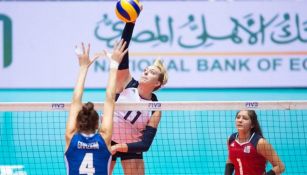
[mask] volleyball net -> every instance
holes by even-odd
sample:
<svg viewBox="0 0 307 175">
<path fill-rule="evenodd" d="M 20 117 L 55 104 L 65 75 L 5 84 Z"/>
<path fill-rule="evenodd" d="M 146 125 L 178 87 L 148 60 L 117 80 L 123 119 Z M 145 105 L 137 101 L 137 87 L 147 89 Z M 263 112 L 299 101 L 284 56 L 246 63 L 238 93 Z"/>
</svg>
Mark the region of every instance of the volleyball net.
<svg viewBox="0 0 307 175">
<path fill-rule="evenodd" d="M 166 102 L 144 103 L 128 103 L 116 104 L 116 110 L 139 111 L 162 111 L 162 116 L 156 137 L 149 151 L 143 154 L 145 165 L 145 174 L 183 174 L 216 175 L 223 174 L 226 160 L 228 156 L 226 141 L 229 136 L 236 131 L 235 122 L 235 116 L 238 110 L 247 109 L 256 110 L 260 124 L 266 139 L 271 143 L 286 166 L 285 174 L 305 175 L 307 171 L 307 101 L 293 101 L 289 102 L 277 101 L 263 101 L 259 102 Z M 69 107 L 69 103 L 0 103 L 0 175 L 42 175 L 53 175 L 66 174 L 64 159 L 64 134 Z M 112 174 L 124 174 L 119 160 Z M 101 112 L 104 103 L 95 103 L 95 109 Z M 267 170 L 272 169 L 268 163 Z"/>
</svg>

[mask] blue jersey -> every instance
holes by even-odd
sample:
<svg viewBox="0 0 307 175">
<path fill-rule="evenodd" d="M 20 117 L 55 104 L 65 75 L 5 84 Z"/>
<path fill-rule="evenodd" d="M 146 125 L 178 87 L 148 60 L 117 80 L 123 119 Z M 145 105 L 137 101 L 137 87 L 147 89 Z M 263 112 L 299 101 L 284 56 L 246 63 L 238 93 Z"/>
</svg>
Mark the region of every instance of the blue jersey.
<svg viewBox="0 0 307 175">
<path fill-rule="evenodd" d="M 111 154 L 108 149 L 103 138 L 102 138 L 100 134 L 95 134 L 89 137 L 87 137 L 77 132 L 73 137 L 69 146 L 65 154 L 65 158 L 67 170 L 67 174 L 72 175 L 109 175 L 109 167 L 111 160 Z"/>
</svg>

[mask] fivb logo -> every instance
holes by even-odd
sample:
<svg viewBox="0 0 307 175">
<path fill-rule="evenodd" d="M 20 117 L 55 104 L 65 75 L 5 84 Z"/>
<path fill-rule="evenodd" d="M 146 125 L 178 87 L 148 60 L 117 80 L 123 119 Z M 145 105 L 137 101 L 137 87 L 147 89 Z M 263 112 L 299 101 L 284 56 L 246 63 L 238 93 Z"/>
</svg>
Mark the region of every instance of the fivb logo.
<svg viewBox="0 0 307 175">
<path fill-rule="evenodd" d="M 0 23 L 2 23 L 2 39 L 1 44 L 2 42 L 3 47 L 1 48 L 3 53 L 2 55 L 3 63 L 3 68 L 5 68 L 11 65 L 12 61 L 12 23 L 11 19 L 7 16 L 3 14 L 0 14 Z"/>
<path fill-rule="evenodd" d="M 0 175 L 27 175 L 27 172 L 25 170 L 23 165 L 0 165 Z"/>
<path fill-rule="evenodd" d="M 246 102 L 245 105 L 245 107 L 250 108 L 256 108 L 260 105 L 259 104 L 258 102 Z"/>
</svg>

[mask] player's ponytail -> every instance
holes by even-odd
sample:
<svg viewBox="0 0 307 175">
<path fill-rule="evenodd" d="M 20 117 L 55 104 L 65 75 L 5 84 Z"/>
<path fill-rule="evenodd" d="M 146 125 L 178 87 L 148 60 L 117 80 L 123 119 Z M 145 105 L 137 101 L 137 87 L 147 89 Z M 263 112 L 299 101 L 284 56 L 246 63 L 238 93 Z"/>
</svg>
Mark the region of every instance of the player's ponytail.
<svg viewBox="0 0 307 175">
<path fill-rule="evenodd" d="M 262 138 L 263 136 L 263 135 L 260 125 L 258 121 L 258 118 L 256 112 L 253 110 L 247 110 L 249 116 L 251 120 L 253 126 L 252 130 L 251 128 L 252 133 L 255 133 L 261 136 Z"/>
</svg>

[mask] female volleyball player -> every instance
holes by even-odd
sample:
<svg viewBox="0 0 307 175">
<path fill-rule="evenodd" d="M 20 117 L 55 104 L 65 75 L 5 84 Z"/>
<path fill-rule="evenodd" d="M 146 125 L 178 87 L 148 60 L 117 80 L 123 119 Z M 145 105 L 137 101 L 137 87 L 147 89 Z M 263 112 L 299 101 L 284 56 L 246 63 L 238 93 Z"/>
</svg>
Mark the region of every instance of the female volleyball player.
<svg viewBox="0 0 307 175">
<path fill-rule="evenodd" d="M 118 66 L 124 55 L 127 51 L 127 48 L 125 51 L 125 43 L 122 39 L 118 44 L 115 44 L 110 61 L 110 68 L 106 92 L 106 97 L 104 107 L 104 115 L 103 120 L 97 134 L 96 131 L 99 125 L 99 119 L 98 114 L 94 108 L 94 104 L 90 102 L 82 105 L 82 98 L 85 80 L 88 69 L 93 62 L 102 54 L 96 55 L 92 61 L 89 57 L 90 45 L 85 49 L 83 42 L 82 45 L 82 52 L 78 53 L 77 54 L 80 66 L 78 79 L 74 91 L 72 101 L 66 126 L 65 138 L 66 142 L 65 153 L 65 157 L 67 168 L 67 174 L 73 175 L 86 174 L 109 175 L 109 164 L 111 156 L 111 142 L 113 118 L 115 99 L 115 95 L 116 79 Z"/>
<path fill-rule="evenodd" d="M 144 111 L 115 111 L 114 118 L 114 123 L 112 141 L 112 148 L 114 155 L 112 156 L 111 171 L 114 169 L 117 157 L 121 158 L 121 162 L 125 175 L 144 175 L 144 164 L 142 152 L 144 152 L 148 150 L 155 136 L 161 116 L 161 112 L 157 111 L 153 113 Z M 117 77 L 117 85 L 116 90 L 118 102 L 132 102 L 153 101 L 157 101 L 157 98 L 153 91 L 157 90 L 163 85 L 165 85 L 168 79 L 166 70 L 160 60 L 156 60 L 153 65 L 146 68 L 137 82 L 131 75 L 129 71 L 129 56 L 127 52 L 120 64 Z M 125 27 L 122 34 L 122 37 L 127 43 L 126 47 L 128 48 L 132 35 L 135 23 L 126 23 Z"/>
<path fill-rule="evenodd" d="M 285 167 L 283 163 L 272 146 L 268 141 L 264 139 L 262 133 L 261 128 L 258 121 L 256 112 L 253 110 L 242 110 L 237 113 L 235 122 L 238 132 L 231 135 L 227 142 L 229 155 L 227 162 L 226 161 L 225 175 L 232 175 L 234 170 L 236 175 L 275 175 L 280 174 L 285 171 Z M 272 165 L 272 169 L 265 173 L 266 162 L 269 161 Z"/>
</svg>

